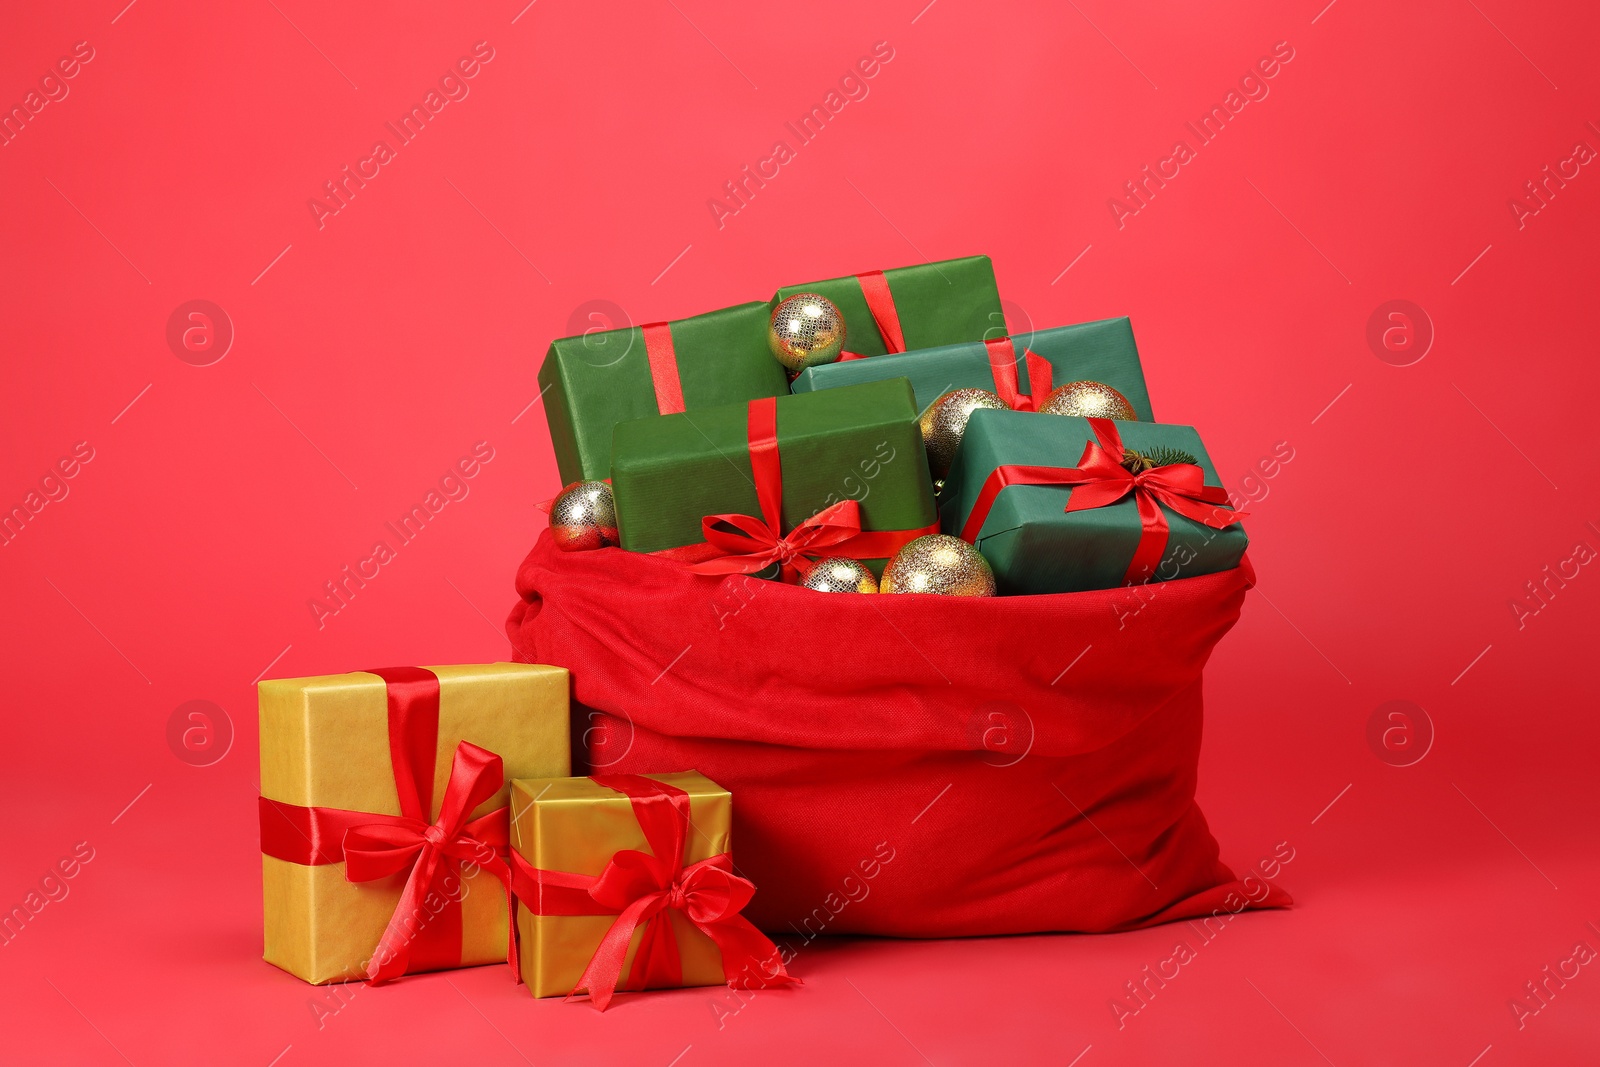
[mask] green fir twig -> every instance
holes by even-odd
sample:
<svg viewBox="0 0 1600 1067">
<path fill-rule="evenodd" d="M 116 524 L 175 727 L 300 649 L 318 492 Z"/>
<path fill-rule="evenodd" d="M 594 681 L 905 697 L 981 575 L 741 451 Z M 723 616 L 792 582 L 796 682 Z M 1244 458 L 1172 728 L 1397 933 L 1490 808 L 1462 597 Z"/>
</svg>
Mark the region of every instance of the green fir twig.
<svg viewBox="0 0 1600 1067">
<path fill-rule="evenodd" d="M 1197 465 L 1196 457 L 1184 451 L 1166 446 L 1157 446 L 1145 452 L 1125 448 L 1121 465 L 1131 473 L 1136 474 L 1159 467 L 1176 464 L 1186 464 Z"/>
</svg>

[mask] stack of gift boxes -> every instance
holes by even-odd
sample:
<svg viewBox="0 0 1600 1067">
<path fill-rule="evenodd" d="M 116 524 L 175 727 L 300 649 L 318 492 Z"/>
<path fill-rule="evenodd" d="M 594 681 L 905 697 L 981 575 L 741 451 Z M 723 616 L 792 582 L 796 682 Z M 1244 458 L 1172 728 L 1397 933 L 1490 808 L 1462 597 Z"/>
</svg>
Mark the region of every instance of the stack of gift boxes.
<svg viewBox="0 0 1600 1067">
<path fill-rule="evenodd" d="M 746 574 L 833 594 L 1052 595 L 1167 581 L 1236 567 L 1247 541 L 1194 428 L 1156 423 L 1129 320 L 1111 319 L 1008 336 L 991 262 L 981 255 L 785 287 L 769 299 L 666 322 L 554 340 L 539 375 L 563 490 L 547 505 L 556 549 L 644 552 L 710 577 Z M 696 773 L 569 777 L 567 672 L 554 666 L 500 664 L 387 670 L 260 683 L 266 959 L 312 983 L 372 979 L 507 959 L 536 997 L 585 991 L 602 1008 L 615 990 L 727 981 L 750 988 L 788 983 L 781 952 L 739 914 L 754 888 L 732 872 L 729 794 Z"/>
</svg>

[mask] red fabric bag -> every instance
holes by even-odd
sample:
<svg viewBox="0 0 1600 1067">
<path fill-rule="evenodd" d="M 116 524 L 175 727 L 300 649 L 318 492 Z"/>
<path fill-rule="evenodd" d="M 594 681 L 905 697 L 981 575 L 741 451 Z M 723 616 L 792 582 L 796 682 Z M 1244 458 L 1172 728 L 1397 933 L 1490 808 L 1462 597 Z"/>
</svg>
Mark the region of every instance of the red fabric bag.
<svg viewBox="0 0 1600 1067">
<path fill-rule="evenodd" d="M 759 888 L 746 914 L 767 931 L 932 937 L 1054 931 L 1105 931 L 1289 903 L 1287 893 L 1252 878 L 1241 884 L 1224 865 L 1194 797 L 1202 721 L 1201 672 L 1215 643 L 1233 626 L 1253 576 L 1248 568 L 1118 590 L 981 599 L 916 595 L 825 594 L 743 575 L 699 577 L 680 564 L 617 549 L 559 553 L 546 532 L 523 563 L 507 628 L 517 659 L 565 666 L 573 676 L 575 763 L 609 774 L 699 770 L 734 793 L 735 868 Z"/>
</svg>

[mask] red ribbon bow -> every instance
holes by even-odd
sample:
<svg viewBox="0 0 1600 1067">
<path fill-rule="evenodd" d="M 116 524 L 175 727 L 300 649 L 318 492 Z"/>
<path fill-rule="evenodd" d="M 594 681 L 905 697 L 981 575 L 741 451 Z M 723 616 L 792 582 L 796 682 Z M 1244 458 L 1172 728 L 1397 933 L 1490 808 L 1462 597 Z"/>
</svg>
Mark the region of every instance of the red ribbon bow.
<svg viewBox="0 0 1600 1067">
<path fill-rule="evenodd" d="M 714 941 L 720 950 L 725 980 L 735 988 L 770 987 L 799 981 L 787 974 L 776 946 L 740 914 L 755 892 L 752 883 L 731 873 L 731 856 L 725 852 L 685 867 L 682 860 L 690 821 L 690 797 L 673 785 L 636 775 L 593 776 L 593 782 L 627 795 L 651 851 L 618 850 L 598 877 L 533 868 L 520 854 L 512 853 L 518 897 L 538 915 L 617 915 L 568 998 L 586 989 L 597 1008 L 604 1011 L 615 994 L 634 931 L 644 928 L 624 989 L 681 985 L 683 977 L 678 942 L 665 913 L 675 910 Z"/>
<path fill-rule="evenodd" d="M 749 401 L 747 417 L 748 449 L 761 515 L 715 514 L 702 516 L 704 543 L 666 549 L 654 554 L 689 563 L 696 574 L 717 575 L 757 572 L 779 562 L 786 580 L 793 581 L 797 574 L 808 572 L 815 559 L 829 554 L 867 560 L 890 557 L 914 537 L 939 531 L 937 523 L 916 530 L 862 531 L 859 503 L 852 499 L 833 504 L 799 523 L 788 535 L 782 534 L 782 467 L 776 428 L 776 397 Z"/>
<path fill-rule="evenodd" d="M 512 915 L 511 871 L 503 855 L 509 848 L 508 809 L 505 805 L 469 822 L 470 814 L 503 786 L 503 760 L 496 754 L 464 740 L 457 748 L 437 820 L 430 822 L 439 715 L 439 679 L 430 671 L 413 666 L 370 670 L 385 680 L 391 760 L 401 816 L 290 804 L 259 798 L 262 853 L 288 862 L 311 866 L 346 862 L 346 878 L 352 882 L 371 881 L 409 870 L 401 897 L 368 966 L 368 981 L 376 985 L 410 972 L 460 966 L 462 949 L 461 896 L 445 887 L 446 878 L 464 863 L 474 863 L 500 880 L 507 894 L 508 917 Z M 518 977 L 514 920 L 509 924 L 507 961 Z"/>
<path fill-rule="evenodd" d="M 1014 410 L 1035 412 L 1052 389 L 1052 367 L 1049 362 L 1029 349 L 1023 351 L 1028 374 L 1030 393 L 1020 393 L 1017 369 L 1017 359 L 1011 339 L 1004 337 L 984 341 L 998 396 Z"/>
<path fill-rule="evenodd" d="M 499 792 L 504 780 L 501 756 L 463 740 L 456 751 L 438 819 L 430 825 L 414 818 L 388 816 L 346 830 L 343 844 L 347 879 L 352 882 L 371 881 L 410 870 L 400 899 L 369 966 L 369 979 L 374 985 L 406 974 L 414 933 L 412 926 L 423 912 L 424 897 L 438 888 L 447 859 L 473 863 L 499 878 L 506 893 L 508 917 L 514 916 L 510 869 L 499 850 L 508 845 L 507 808 L 503 806 L 478 819 L 469 821 L 470 812 Z M 515 979 L 520 978 L 514 935 L 509 934 L 508 959 Z"/>
<path fill-rule="evenodd" d="M 887 355 L 906 351 L 906 345 L 896 305 L 883 271 L 873 271 L 856 276 L 869 310 L 883 342 Z M 868 358 L 865 354 L 846 351 L 839 356 L 838 362 Z"/>
<path fill-rule="evenodd" d="M 811 557 L 823 555 L 822 549 L 838 546 L 862 534 L 857 500 L 846 500 L 831 506 L 805 520 L 786 536 L 777 535 L 777 517 L 763 504 L 763 518 L 734 514 L 707 515 L 702 520 L 702 530 L 707 543 L 723 554 L 691 565 L 691 569 L 700 574 L 720 575 L 757 572 L 776 562 L 782 565 L 786 576 L 810 570 Z"/>
<path fill-rule="evenodd" d="M 1132 493 L 1141 519 L 1141 536 L 1123 581 L 1130 585 L 1149 580 L 1165 554 L 1170 528 L 1160 505 L 1212 528 L 1222 529 L 1248 516 L 1228 509 L 1225 489 L 1205 485 L 1203 471 L 1195 464 L 1170 464 L 1133 474 L 1121 465 L 1126 453 L 1113 420 L 1094 418 L 1087 419 L 1097 440 L 1088 441 L 1077 468 L 1003 464 L 988 475 L 960 536 L 973 544 L 1001 490 L 1010 485 L 1075 486 L 1063 510 L 1068 514 L 1112 505 Z"/>
</svg>

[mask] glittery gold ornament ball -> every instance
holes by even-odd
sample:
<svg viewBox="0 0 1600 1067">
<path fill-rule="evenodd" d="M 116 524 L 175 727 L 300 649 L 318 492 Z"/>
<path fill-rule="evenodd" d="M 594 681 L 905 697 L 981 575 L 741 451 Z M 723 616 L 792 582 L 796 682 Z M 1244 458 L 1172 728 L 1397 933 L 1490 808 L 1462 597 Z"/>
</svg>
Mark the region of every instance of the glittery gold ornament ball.
<svg viewBox="0 0 1600 1067">
<path fill-rule="evenodd" d="M 815 294 L 797 294 L 782 301 L 772 313 L 769 326 L 769 346 L 775 358 L 792 373 L 809 367 L 834 362 L 842 353 L 846 337 L 846 325 L 840 309 L 826 298 Z"/>
<path fill-rule="evenodd" d="M 807 588 L 823 592 L 841 592 L 878 593 L 878 582 L 869 569 L 855 559 L 844 557 L 830 557 L 817 562 L 799 584 Z"/>
<path fill-rule="evenodd" d="M 611 487 L 603 481 L 575 482 L 564 488 L 552 501 L 550 509 L 550 526 L 556 547 L 563 551 L 578 551 L 595 549 L 619 543 L 616 515 Z"/>
<path fill-rule="evenodd" d="M 974 410 L 981 409 L 1005 410 L 1007 406 L 997 395 L 989 391 L 975 388 L 963 388 L 944 393 L 925 410 L 920 419 L 922 437 L 928 456 L 931 475 L 936 480 L 942 480 L 947 476 L 952 461 L 964 434 L 969 417 Z"/>
<path fill-rule="evenodd" d="M 1082 380 L 1068 383 L 1051 391 L 1039 407 L 1038 412 L 1059 415 L 1106 418 L 1127 421 L 1137 421 L 1137 416 L 1127 398 L 1113 387 L 1094 381 Z"/>
<path fill-rule="evenodd" d="M 881 593 L 929 593 L 957 596 L 994 596 L 997 590 L 991 567 L 976 548 L 956 536 L 935 534 L 918 537 L 906 544 L 885 567 L 879 588 Z"/>
</svg>

